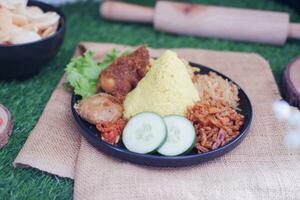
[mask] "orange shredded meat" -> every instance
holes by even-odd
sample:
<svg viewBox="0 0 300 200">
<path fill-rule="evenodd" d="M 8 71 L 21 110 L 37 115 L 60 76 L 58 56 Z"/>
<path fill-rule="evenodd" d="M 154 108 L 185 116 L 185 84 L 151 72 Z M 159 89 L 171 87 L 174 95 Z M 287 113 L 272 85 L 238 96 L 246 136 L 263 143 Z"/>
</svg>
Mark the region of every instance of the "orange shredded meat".
<svg viewBox="0 0 300 200">
<path fill-rule="evenodd" d="M 195 128 L 197 136 L 197 142 L 196 147 L 199 153 L 207 152 L 207 151 L 215 149 L 226 144 L 239 135 L 240 131 L 239 131 L 244 122 L 244 117 L 235 110 L 226 102 L 222 100 L 218 100 L 206 99 L 205 101 L 201 101 L 197 102 L 194 106 L 190 107 L 187 112 L 187 117 L 193 124 Z"/>
<path fill-rule="evenodd" d="M 99 136 L 100 136 L 102 140 L 107 142 L 111 144 L 115 144 L 118 143 L 119 140 L 122 132 L 126 124 L 126 120 L 122 118 L 116 121 L 112 122 L 102 122 L 97 124 L 96 127 L 100 132 Z"/>
</svg>

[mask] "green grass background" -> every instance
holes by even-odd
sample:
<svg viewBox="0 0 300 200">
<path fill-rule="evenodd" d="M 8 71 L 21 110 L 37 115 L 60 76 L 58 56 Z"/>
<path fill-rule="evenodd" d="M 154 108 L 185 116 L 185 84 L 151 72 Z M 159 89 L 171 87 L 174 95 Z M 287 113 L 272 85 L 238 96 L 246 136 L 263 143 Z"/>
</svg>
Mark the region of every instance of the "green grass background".
<svg viewBox="0 0 300 200">
<path fill-rule="evenodd" d="M 166 33 L 155 32 L 150 25 L 126 24 L 106 21 L 100 18 L 98 14 L 98 3 L 92 2 L 83 2 L 74 4 L 66 5 L 61 7 L 67 18 L 67 31 L 64 44 L 57 56 L 52 62 L 45 66 L 37 76 L 22 82 L 15 81 L 11 82 L 0 82 L 0 102 L 5 105 L 11 110 L 14 120 L 15 125 L 13 134 L 8 144 L 4 148 L 0 150 L 0 199 L 71 199 L 73 190 L 73 181 L 52 175 L 33 169 L 13 169 L 12 163 L 17 154 L 20 150 L 25 142 L 28 135 L 36 123 L 48 99 L 63 73 L 64 67 L 68 62 L 73 53 L 74 48 L 79 41 L 90 41 L 119 43 L 133 45 L 142 44 L 146 43 L 153 47 L 165 47 L 169 48 L 178 47 L 187 47 L 234 51 L 255 52 L 260 54 L 269 61 L 276 78 L 278 81 L 283 68 L 290 59 L 300 54 L 300 42 L 294 41 L 289 41 L 286 45 L 281 47 L 265 45 L 243 43 L 214 39 L 203 39 L 192 37 L 178 36 Z M 200 0 L 191 2 L 206 3 L 218 5 L 253 8 L 258 9 L 263 9 L 290 12 L 292 21 L 300 21 L 300 15 L 290 8 L 277 2 L 269 0 Z M 148 5 L 153 5 L 153 1 L 137 0 L 131 2 L 136 2 Z"/>
</svg>

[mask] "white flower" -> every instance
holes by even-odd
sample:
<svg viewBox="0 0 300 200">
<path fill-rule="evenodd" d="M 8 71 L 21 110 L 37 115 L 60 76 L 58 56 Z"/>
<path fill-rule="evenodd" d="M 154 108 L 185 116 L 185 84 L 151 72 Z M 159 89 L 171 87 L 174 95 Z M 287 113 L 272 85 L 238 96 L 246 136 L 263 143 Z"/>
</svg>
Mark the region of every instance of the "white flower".
<svg viewBox="0 0 300 200">
<path fill-rule="evenodd" d="M 293 150 L 298 149 L 299 151 L 300 147 L 300 114 L 299 110 L 292 108 L 287 102 L 283 101 L 278 101 L 273 103 L 273 109 L 278 120 L 283 122 L 288 123 L 290 131 L 288 133 L 284 138 L 284 142 L 289 149 Z"/>
<path fill-rule="evenodd" d="M 293 149 L 299 149 L 300 145 L 300 133 L 297 131 L 292 131 L 288 133 L 284 140 L 284 141 L 288 148 Z"/>
<path fill-rule="evenodd" d="M 298 127 L 299 131 L 299 135 L 300 133 L 300 113 L 299 111 L 296 111 L 292 112 L 292 113 L 288 119 L 288 121 L 289 125 L 290 125 L 294 127 Z"/>
<path fill-rule="evenodd" d="M 277 101 L 273 103 L 273 111 L 274 111 L 277 118 L 277 119 L 281 121 L 289 119 L 290 116 L 292 112 L 292 110 L 288 103 L 284 101 Z"/>
</svg>

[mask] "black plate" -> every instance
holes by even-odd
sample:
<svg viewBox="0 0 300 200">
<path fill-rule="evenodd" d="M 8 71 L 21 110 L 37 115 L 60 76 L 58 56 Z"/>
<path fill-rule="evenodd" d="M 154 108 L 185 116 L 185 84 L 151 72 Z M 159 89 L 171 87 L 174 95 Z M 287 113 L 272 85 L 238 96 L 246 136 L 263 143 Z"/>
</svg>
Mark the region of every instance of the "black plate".
<svg viewBox="0 0 300 200">
<path fill-rule="evenodd" d="M 167 157 L 156 154 L 140 154 L 131 152 L 126 149 L 123 144 L 118 144 L 118 146 L 114 146 L 107 143 L 101 140 L 98 136 L 99 132 L 96 130 L 95 126 L 90 124 L 84 120 L 78 115 L 74 109 L 74 104 L 81 98 L 73 94 L 71 102 L 73 115 L 77 123 L 81 130 L 81 134 L 86 138 L 88 142 L 101 151 L 113 157 L 123 160 L 142 165 L 150 166 L 165 167 L 179 167 L 192 165 L 196 164 L 216 158 L 230 151 L 240 144 L 245 137 L 250 127 L 252 119 L 252 108 L 251 103 L 248 97 L 242 89 L 239 89 L 239 93 L 241 114 L 245 116 L 245 124 L 241 127 L 240 134 L 229 143 L 217 149 L 210 151 L 206 153 L 198 154 L 194 151 L 187 155 L 178 156 L 172 157 Z M 206 74 L 210 71 L 215 72 L 222 77 L 231 81 L 231 79 L 216 71 L 207 67 L 198 64 L 190 63 L 192 66 L 200 68 L 201 70 L 200 74 Z"/>
</svg>

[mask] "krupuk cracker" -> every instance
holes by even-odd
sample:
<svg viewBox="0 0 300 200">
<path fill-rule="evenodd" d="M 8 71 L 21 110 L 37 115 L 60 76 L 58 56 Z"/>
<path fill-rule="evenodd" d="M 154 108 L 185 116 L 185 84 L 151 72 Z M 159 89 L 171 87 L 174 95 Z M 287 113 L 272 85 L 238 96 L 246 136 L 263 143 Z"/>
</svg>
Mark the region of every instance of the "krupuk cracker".
<svg viewBox="0 0 300 200">
<path fill-rule="evenodd" d="M 56 12 L 45 12 L 40 8 L 36 6 L 27 6 L 28 0 L 0 0 L 0 45 L 17 44 L 21 44 L 25 43 L 32 42 L 48 37 L 52 35 L 57 31 L 59 23 L 60 17 Z"/>
</svg>

